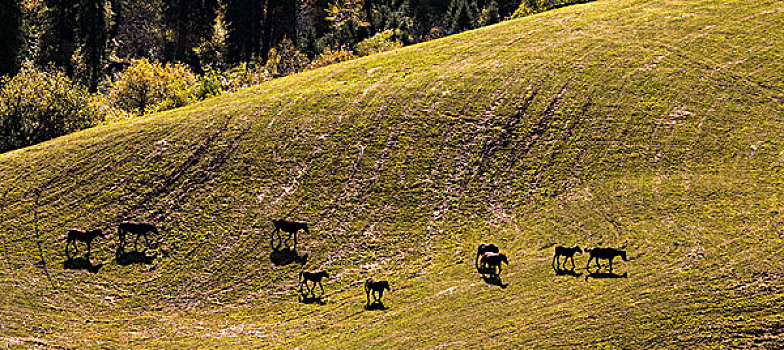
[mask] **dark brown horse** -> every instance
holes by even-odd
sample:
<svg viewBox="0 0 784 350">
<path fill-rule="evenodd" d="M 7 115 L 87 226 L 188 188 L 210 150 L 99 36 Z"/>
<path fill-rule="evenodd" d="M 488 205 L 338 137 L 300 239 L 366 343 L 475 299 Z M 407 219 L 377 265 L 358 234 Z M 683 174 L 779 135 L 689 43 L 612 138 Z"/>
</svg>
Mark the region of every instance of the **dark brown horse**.
<svg viewBox="0 0 784 350">
<path fill-rule="evenodd" d="M 118 227 L 118 238 L 120 242 L 120 246 L 124 249 L 126 242 L 126 234 L 132 234 L 136 236 L 134 242 L 134 249 L 136 249 L 139 237 L 143 236 L 145 240 L 145 246 L 149 246 L 149 239 L 148 234 L 151 233 L 158 234 L 158 229 L 154 224 L 148 223 L 126 222 L 121 222 Z"/>
<path fill-rule="evenodd" d="M 502 262 L 508 265 L 508 261 L 507 257 L 504 252 L 496 253 L 491 252 L 487 252 L 482 255 L 480 262 L 480 271 L 483 275 L 487 269 L 491 269 L 489 273 L 492 276 L 499 276 L 501 272 L 502 268 Z"/>
<path fill-rule="evenodd" d="M 381 303 L 381 298 L 382 300 L 384 290 L 390 291 L 390 287 L 388 281 L 376 281 L 369 278 L 365 283 L 365 288 L 367 299 L 367 305 L 371 304 L 370 298 L 372 293 L 374 303 Z M 376 292 L 379 295 L 376 298 Z"/>
<path fill-rule="evenodd" d="M 282 231 L 289 233 L 289 235 L 285 242 L 287 243 L 293 236 L 293 246 L 296 251 L 297 243 L 297 232 L 300 230 L 304 230 L 308 234 L 310 234 L 307 223 L 290 221 L 283 219 L 273 219 L 272 221 L 274 225 L 274 230 L 272 234 L 272 239 L 274 242 L 274 236 L 277 234 L 278 240 L 282 240 L 280 233 Z"/>
<path fill-rule="evenodd" d="M 565 268 L 566 260 L 571 259 L 572 269 L 574 271 L 575 265 L 573 257 L 575 253 L 582 253 L 583 251 L 577 244 L 573 247 L 567 247 L 559 246 L 555 247 L 555 254 L 553 260 L 553 264 L 556 269 L 561 267 L 559 256 L 564 256 L 565 258 L 563 264 Z"/>
<path fill-rule="evenodd" d="M 322 283 L 322 279 L 329 278 L 329 274 L 325 271 L 321 270 L 305 270 L 299 273 L 301 282 L 300 283 L 300 293 L 305 297 L 309 294 L 315 298 L 314 290 L 317 284 L 318 284 L 321 289 L 322 296 L 324 293 L 324 291 Z M 303 286 L 308 289 L 308 293 L 304 293 Z M 308 285 L 308 281 L 312 282 L 313 285 L 312 288 Z"/>
<path fill-rule="evenodd" d="M 606 248 L 596 247 L 594 248 L 588 248 L 584 250 L 589 253 L 590 253 L 590 257 L 586 266 L 586 270 L 588 270 L 592 259 L 596 259 L 596 264 L 597 268 L 601 268 L 601 265 L 599 263 L 599 259 L 604 259 L 609 261 L 609 272 L 612 273 L 612 261 L 616 256 L 620 256 L 624 261 L 628 261 L 626 255 L 626 251 L 620 249 L 614 248 Z"/>
<path fill-rule="evenodd" d="M 70 229 L 65 231 L 66 237 L 65 236 L 66 243 L 65 250 L 69 260 L 70 260 L 70 257 L 68 248 L 70 244 L 73 244 L 77 254 L 78 252 L 78 246 L 76 242 L 79 241 L 86 243 L 87 249 L 86 256 L 89 258 L 91 250 L 91 242 L 97 237 L 105 238 L 105 234 L 100 229 L 92 230 Z"/>
<path fill-rule="evenodd" d="M 480 257 L 485 253 L 488 252 L 497 253 L 500 251 L 498 247 L 492 243 L 488 244 L 484 243 L 480 243 L 478 247 L 475 259 L 475 266 L 479 271 L 479 265 L 478 265 Z"/>
</svg>

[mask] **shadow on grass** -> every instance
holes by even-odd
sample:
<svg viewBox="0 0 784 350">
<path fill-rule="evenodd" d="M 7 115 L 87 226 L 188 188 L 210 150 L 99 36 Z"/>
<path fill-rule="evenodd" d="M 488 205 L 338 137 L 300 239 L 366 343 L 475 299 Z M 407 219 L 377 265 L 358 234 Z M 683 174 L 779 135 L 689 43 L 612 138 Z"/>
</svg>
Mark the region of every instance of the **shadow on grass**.
<svg viewBox="0 0 784 350">
<path fill-rule="evenodd" d="M 298 299 L 300 303 L 307 304 L 312 304 L 325 305 L 326 303 L 322 296 L 308 297 L 307 297 L 300 295 Z"/>
<path fill-rule="evenodd" d="M 372 311 L 377 311 L 390 309 L 384 305 L 382 301 L 378 301 L 371 303 L 367 303 L 364 307 L 365 310 Z"/>
<path fill-rule="evenodd" d="M 150 264 L 154 261 L 155 257 L 154 255 L 148 255 L 144 252 L 134 251 L 125 252 L 122 248 L 118 248 L 115 255 L 116 260 L 119 265 L 125 266 L 133 264 Z"/>
<path fill-rule="evenodd" d="M 567 270 L 565 269 L 561 269 L 554 267 L 555 274 L 558 276 L 565 276 L 578 277 L 582 276 L 582 273 L 578 273 L 574 271 L 574 269 Z"/>
<path fill-rule="evenodd" d="M 273 250 L 270 254 L 270 260 L 274 265 L 279 266 L 283 266 L 295 263 L 305 264 L 308 258 L 308 254 L 306 253 L 300 256 L 294 249 L 288 248 L 280 250 Z"/>
<path fill-rule="evenodd" d="M 488 277 L 482 277 L 483 281 L 488 284 L 501 287 L 503 289 L 507 288 L 509 285 L 509 283 L 504 284 L 501 279 L 500 276 L 496 275 L 491 275 Z"/>
<path fill-rule="evenodd" d="M 92 273 L 96 273 L 102 268 L 103 264 L 94 265 L 87 259 L 83 257 L 76 257 L 78 258 L 68 259 L 63 262 L 63 268 L 71 270 L 84 270 L 88 271 Z"/>
<path fill-rule="evenodd" d="M 628 278 L 628 273 L 624 273 L 621 275 L 609 272 L 591 272 L 584 277 L 587 282 L 589 278 L 600 279 L 609 279 Z"/>
</svg>

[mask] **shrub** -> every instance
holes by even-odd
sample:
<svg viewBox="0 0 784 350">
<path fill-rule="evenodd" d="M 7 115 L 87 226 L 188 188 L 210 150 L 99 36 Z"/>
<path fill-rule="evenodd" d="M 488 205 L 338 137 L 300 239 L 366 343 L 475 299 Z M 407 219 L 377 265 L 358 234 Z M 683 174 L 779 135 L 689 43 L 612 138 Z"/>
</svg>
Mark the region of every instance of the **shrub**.
<svg viewBox="0 0 784 350">
<path fill-rule="evenodd" d="M 561 7 L 580 3 L 584 3 L 593 0 L 522 0 L 520 5 L 516 11 L 512 14 L 511 18 L 519 18 L 542 12 Z"/>
<path fill-rule="evenodd" d="M 0 79 L 0 147 L 0 151 L 6 151 L 38 143 L 78 130 L 89 127 L 103 120 L 106 115 L 111 112 L 111 108 L 103 104 L 101 100 L 92 98 L 85 88 L 75 84 L 61 72 L 48 72 L 36 69 L 31 63 L 25 63 L 19 73 L 14 77 Z"/>
<path fill-rule="evenodd" d="M 307 56 L 299 51 L 290 39 L 284 38 L 278 45 L 270 50 L 266 64 L 266 68 L 273 77 L 281 77 L 297 73 L 302 71 L 308 67 L 309 63 Z"/>
<path fill-rule="evenodd" d="M 324 52 L 315 57 L 311 64 L 311 68 L 317 68 L 346 61 L 352 60 L 358 57 L 350 50 L 343 47 L 336 50 L 330 49 L 325 50 Z"/>
<path fill-rule="evenodd" d="M 360 42 L 355 46 L 357 54 L 360 56 L 364 56 L 387 51 L 399 48 L 403 46 L 403 42 L 398 37 L 403 34 L 393 30 L 386 30 L 376 34 L 373 36 Z"/>
<path fill-rule="evenodd" d="M 109 98 L 116 106 L 134 114 L 141 115 L 152 112 L 161 111 L 183 106 L 190 102 L 193 96 L 192 89 L 196 81 L 196 76 L 185 66 L 177 64 L 169 64 L 163 65 L 156 62 L 151 62 L 145 58 L 131 61 L 131 65 L 123 71 L 118 74 L 115 81 L 109 89 Z"/>
</svg>

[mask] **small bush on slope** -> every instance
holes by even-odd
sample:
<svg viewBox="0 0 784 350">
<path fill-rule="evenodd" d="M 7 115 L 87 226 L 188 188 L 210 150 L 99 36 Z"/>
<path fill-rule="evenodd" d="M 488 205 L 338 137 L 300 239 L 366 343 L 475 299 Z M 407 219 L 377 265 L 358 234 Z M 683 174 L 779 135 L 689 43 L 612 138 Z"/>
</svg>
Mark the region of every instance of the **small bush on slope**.
<svg viewBox="0 0 784 350">
<path fill-rule="evenodd" d="M 83 129 L 103 120 L 111 108 L 101 105 L 100 100 L 90 96 L 85 88 L 75 84 L 61 72 L 48 72 L 39 70 L 27 63 L 18 74 L 12 78 L 4 78 L 0 85 L 0 151 L 6 151 L 38 143 L 78 130 Z"/>
<path fill-rule="evenodd" d="M 141 115 L 151 112 L 162 111 L 186 105 L 192 98 L 191 90 L 196 81 L 196 77 L 186 66 L 175 64 L 162 64 L 144 59 L 133 60 L 129 67 L 118 75 L 118 79 L 114 82 L 109 91 L 110 100 L 118 107 L 135 114 Z"/>
</svg>

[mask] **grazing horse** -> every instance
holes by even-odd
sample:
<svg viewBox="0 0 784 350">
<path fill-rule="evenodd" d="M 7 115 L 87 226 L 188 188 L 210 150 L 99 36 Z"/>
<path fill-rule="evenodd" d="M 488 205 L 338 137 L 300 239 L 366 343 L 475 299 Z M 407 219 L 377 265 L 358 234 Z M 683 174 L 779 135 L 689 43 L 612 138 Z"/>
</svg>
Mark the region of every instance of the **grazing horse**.
<svg viewBox="0 0 784 350">
<path fill-rule="evenodd" d="M 499 252 L 499 248 L 495 245 L 491 243 L 489 244 L 484 243 L 480 243 L 478 247 L 475 259 L 475 266 L 478 270 L 479 269 L 479 265 L 478 265 L 480 257 L 485 253 L 488 252 L 497 253 Z"/>
<path fill-rule="evenodd" d="M 501 271 L 501 263 L 503 262 L 509 265 L 506 254 L 502 252 L 499 253 L 487 252 L 482 255 L 480 261 L 480 265 L 481 271 L 486 271 L 487 268 L 492 268 L 492 271 L 489 273 L 492 277 L 493 275 L 498 276 Z M 495 271 L 497 267 L 497 272 Z"/>
<path fill-rule="evenodd" d="M 135 250 L 140 236 L 144 236 L 146 245 L 144 246 L 149 246 L 149 240 L 148 233 L 152 232 L 153 233 L 158 234 L 158 228 L 153 224 L 147 223 L 125 222 L 121 222 L 118 227 L 118 237 L 120 241 L 121 247 L 125 247 L 126 242 L 125 240 L 126 234 L 132 234 L 136 235 L 134 242 L 134 248 Z"/>
<path fill-rule="evenodd" d="M 626 255 L 626 251 L 620 249 L 614 248 L 604 248 L 597 247 L 593 248 L 587 248 L 585 251 L 590 253 L 590 257 L 586 266 L 586 270 L 588 270 L 590 263 L 592 259 L 596 259 L 596 266 L 600 269 L 599 259 L 604 259 L 609 260 L 609 272 L 612 273 L 612 261 L 616 256 L 620 256 L 624 261 L 628 261 Z"/>
<path fill-rule="evenodd" d="M 311 294 L 315 298 L 314 290 L 317 284 L 320 286 L 322 294 L 323 296 L 324 292 L 323 286 L 321 281 L 325 278 L 329 278 L 329 274 L 325 271 L 321 270 L 305 270 L 299 273 L 301 282 L 300 283 L 300 292 L 303 296 L 307 296 L 307 294 Z M 308 281 L 313 282 L 313 286 L 312 288 L 308 285 Z M 303 286 L 307 288 L 309 293 L 304 293 Z"/>
<path fill-rule="evenodd" d="M 565 258 L 563 264 L 565 268 L 566 260 L 571 259 L 572 269 L 574 271 L 575 265 L 573 257 L 575 253 L 582 253 L 583 251 L 577 244 L 573 247 L 567 247 L 559 246 L 555 247 L 555 254 L 553 259 L 553 263 L 557 270 L 561 266 L 559 256 L 564 256 Z"/>
<path fill-rule="evenodd" d="M 388 281 L 376 281 L 369 278 L 365 283 L 364 287 L 366 292 L 367 300 L 367 305 L 370 305 L 370 297 L 372 293 L 374 302 L 375 303 L 381 303 L 382 296 L 385 289 L 389 291 L 390 287 Z M 376 297 L 376 293 L 378 293 L 378 297 Z"/>
<path fill-rule="evenodd" d="M 282 240 L 280 233 L 281 230 L 290 234 L 286 240 L 287 243 L 293 236 L 294 245 L 293 246 L 296 251 L 297 241 L 297 232 L 300 230 L 304 230 L 308 234 L 310 234 L 307 223 L 288 221 L 284 219 L 272 219 L 275 228 L 272 234 L 274 240 L 274 235 L 277 234 L 278 238 Z"/>
<path fill-rule="evenodd" d="M 78 246 L 76 242 L 79 241 L 86 243 L 87 247 L 87 251 L 86 255 L 89 259 L 91 248 L 91 242 L 97 237 L 105 238 L 105 234 L 99 229 L 93 230 L 67 229 L 66 232 L 66 247 L 65 245 L 66 254 L 70 260 L 68 248 L 70 244 L 74 244 L 73 245 L 78 254 Z"/>
</svg>

